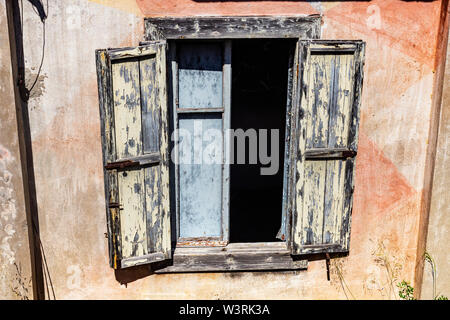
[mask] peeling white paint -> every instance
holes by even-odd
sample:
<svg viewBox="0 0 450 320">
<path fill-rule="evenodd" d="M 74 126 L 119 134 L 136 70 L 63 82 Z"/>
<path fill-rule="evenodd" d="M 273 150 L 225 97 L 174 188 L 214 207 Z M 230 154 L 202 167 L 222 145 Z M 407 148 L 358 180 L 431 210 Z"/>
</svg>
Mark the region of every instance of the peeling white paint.
<svg viewBox="0 0 450 320">
<path fill-rule="evenodd" d="M 8 149 L 1 145 L 0 146 L 0 256 L 5 263 L 12 264 L 15 262 L 15 253 L 11 247 L 10 241 L 16 232 L 14 228 L 14 221 L 17 215 L 17 210 L 15 193 L 12 181 L 12 173 L 7 170 L 7 166 L 15 160 Z"/>
<path fill-rule="evenodd" d="M 81 288 L 81 283 L 82 271 L 79 265 L 71 265 L 67 267 L 67 274 L 69 275 L 66 282 L 66 285 L 69 290 L 76 290 Z"/>
</svg>

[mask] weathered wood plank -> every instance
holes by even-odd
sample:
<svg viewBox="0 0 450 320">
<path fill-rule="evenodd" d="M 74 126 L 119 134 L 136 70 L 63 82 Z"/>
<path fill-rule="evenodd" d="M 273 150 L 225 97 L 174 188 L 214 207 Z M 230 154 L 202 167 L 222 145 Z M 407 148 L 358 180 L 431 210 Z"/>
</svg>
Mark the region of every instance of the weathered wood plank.
<svg viewBox="0 0 450 320">
<path fill-rule="evenodd" d="M 229 243 L 226 241 L 222 240 L 222 237 L 197 237 L 195 238 L 191 237 L 189 238 L 178 238 L 176 245 L 177 248 L 186 247 L 214 247 L 225 246 Z"/>
<path fill-rule="evenodd" d="M 307 260 L 294 260 L 291 256 L 284 242 L 277 243 L 256 243 L 230 244 L 225 247 L 193 248 L 176 248 L 173 257 L 173 265 L 156 270 L 155 273 L 192 272 L 212 272 L 235 271 L 281 270 L 298 270 L 307 268 Z"/>
<path fill-rule="evenodd" d="M 169 150 L 169 121 L 168 104 L 167 81 L 166 58 L 167 43 L 163 41 L 159 43 L 154 44 L 158 46 L 157 57 L 157 66 L 158 100 L 160 104 L 160 140 L 161 142 L 160 147 L 161 159 L 162 159 L 160 171 L 160 197 L 161 231 L 161 249 L 166 259 L 171 258 L 172 251 L 171 248 L 171 229 L 170 206 L 169 173 L 169 163 L 170 159 Z"/>
<path fill-rule="evenodd" d="M 166 74 L 166 45 L 163 43 L 155 43 L 150 45 L 156 53 L 151 70 L 151 78 L 153 90 L 152 104 L 149 113 L 153 118 L 153 127 L 158 128 L 158 150 L 160 154 L 161 161 L 159 166 L 147 167 L 145 171 L 146 204 L 147 220 L 147 242 L 149 253 L 161 253 L 165 258 L 169 258 L 171 254 L 170 231 L 169 185 L 168 166 L 168 131 L 167 124 L 168 120 L 167 105 Z"/>
<path fill-rule="evenodd" d="M 112 84 L 111 65 L 109 57 L 106 50 L 97 50 L 96 52 L 98 85 L 99 97 L 99 107 L 101 122 L 101 134 L 102 142 L 103 160 L 104 164 L 116 160 L 115 142 L 114 135 L 115 137 L 114 114 L 114 107 L 112 89 Z"/>
<path fill-rule="evenodd" d="M 305 175 L 303 203 L 303 234 L 302 238 L 303 240 L 302 244 L 305 245 L 322 243 L 322 237 L 324 213 L 325 181 L 326 183 L 327 169 L 326 161 L 306 161 L 305 166 Z"/>
<path fill-rule="evenodd" d="M 326 160 L 327 170 L 324 204 L 324 212 L 322 238 L 321 242 L 325 244 L 336 243 L 340 243 L 340 233 L 342 222 L 342 215 L 344 211 L 343 205 L 344 201 L 345 165 L 345 161 L 339 160 Z"/>
<path fill-rule="evenodd" d="M 327 148 L 343 148 L 348 146 L 348 135 L 350 127 L 349 121 L 351 115 L 352 91 L 354 67 L 354 54 L 335 54 L 332 63 L 333 74 L 332 85 L 332 89 L 333 93 L 330 100 L 328 140 Z"/>
<path fill-rule="evenodd" d="M 105 172 L 105 178 L 108 182 L 108 187 L 107 191 L 106 191 L 108 195 L 106 199 L 107 203 L 106 205 L 108 213 L 108 231 L 110 247 L 110 251 L 111 267 L 116 268 L 119 266 L 120 260 L 122 257 L 122 245 L 120 212 L 120 208 L 109 208 L 109 203 L 118 203 L 119 199 L 117 171 L 115 170 L 109 172 Z"/>
<path fill-rule="evenodd" d="M 356 44 L 355 55 L 355 60 L 354 65 L 355 69 L 354 74 L 353 89 L 352 106 L 349 136 L 348 139 L 348 144 L 351 149 L 357 151 L 358 141 L 359 123 L 360 119 L 361 107 L 361 99 L 363 83 L 364 73 L 363 71 L 365 54 L 365 42 L 360 42 Z"/>
<path fill-rule="evenodd" d="M 351 220 L 353 199 L 354 185 L 355 167 L 354 167 L 356 159 L 347 159 L 346 163 L 344 191 L 344 202 L 342 215 L 341 219 L 340 242 L 342 247 L 344 251 L 349 251 L 350 237 Z"/>
<path fill-rule="evenodd" d="M 160 120 L 160 109 L 158 96 L 157 92 L 158 88 L 158 84 L 156 81 L 156 54 L 148 56 L 139 61 L 140 86 L 142 122 L 143 148 L 143 153 L 152 153 L 159 152 L 160 148 L 160 136 L 159 138 L 160 130 L 159 126 Z"/>
<path fill-rule="evenodd" d="M 265 38 L 292 38 L 315 39 L 320 37 L 320 28 L 321 18 L 318 14 L 308 16 L 263 16 L 259 17 L 251 16 L 223 16 L 201 17 L 175 17 L 153 18 L 145 18 L 145 40 L 172 39 L 202 39 Z"/>
<path fill-rule="evenodd" d="M 125 268 L 135 266 L 152 263 L 162 261 L 166 259 L 166 256 L 161 252 L 155 252 L 157 253 L 153 253 L 141 256 L 123 259 L 121 261 L 121 268 Z"/>
<path fill-rule="evenodd" d="M 292 205 L 290 211 L 292 223 L 290 227 L 290 236 L 289 247 L 292 254 L 300 254 L 303 238 L 303 202 L 304 192 L 305 170 L 306 131 L 306 119 L 305 114 L 312 102 L 305 98 L 306 92 L 303 83 L 308 82 L 310 77 L 308 73 L 310 53 L 308 52 L 307 47 L 299 40 L 296 45 L 295 57 L 297 74 L 294 78 L 294 90 L 293 95 L 294 105 L 293 109 L 294 115 L 293 120 L 291 137 L 292 141 L 291 164 L 292 167 L 291 172 L 292 175 L 291 180 L 292 185 L 291 190 Z"/>
<path fill-rule="evenodd" d="M 120 159 L 142 155 L 142 144 L 141 115 L 140 82 L 139 62 L 135 60 L 127 60 L 112 64 L 112 75 L 114 99 L 114 119 L 115 129 L 116 151 L 116 157 Z"/>
<path fill-rule="evenodd" d="M 176 54 L 176 42 L 171 42 L 169 48 L 169 66 L 170 70 L 169 73 L 170 81 L 169 94 L 171 94 L 171 98 L 170 104 L 171 110 L 172 140 L 173 149 L 172 150 L 171 167 L 173 174 L 173 181 L 171 185 L 173 189 L 171 192 L 173 196 L 172 203 L 175 213 L 175 217 L 172 217 L 171 227 L 172 225 L 172 243 L 176 243 L 180 233 L 179 223 L 180 219 L 179 196 L 179 169 L 178 165 L 179 161 L 179 131 L 177 130 L 178 126 L 178 114 L 177 110 L 178 102 L 178 64 Z"/>
<path fill-rule="evenodd" d="M 288 254 L 280 254 L 276 253 L 270 254 L 254 254 L 247 253 L 243 254 L 216 255 L 206 256 L 174 256 L 174 265 L 154 271 L 157 273 L 197 272 L 213 272 L 236 271 L 288 270 L 296 270 L 307 269 L 307 260 L 294 261 Z"/>
<path fill-rule="evenodd" d="M 143 152 L 157 154 L 161 161 L 160 146 L 160 116 L 161 110 L 159 96 L 159 88 L 157 67 L 158 63 L 158 46 L 154 44 L 148 44 L 149 51 L 153 54 L 139 59 L 140 73 L 141 103 L 142 115 Z M 161 221 L 161 197 L 160 193 L 161 185 L 161 165 L 143 168 L 144 179 L 145 199 L 146 226 L 147 236 L 146 241 L 149 254 L 159 252 L 162 256 L 162 235 L 163 231 Z M 146 259 L 141 259 L 137 261 L 149 261 Z"/>
<path fill-rule="evenodd" d="M 143 46 L 124 48 L 112 48 L 108 49 L 108 54 L 110 59 L 113 60 L 132 58 L 148 55 L 153 55 L 157 54 L 153 47 L 144 45 Z"/>
<path fill-rule="evenodd" d="M 147 240 L 145 201 L 144 177 L 144 173 L 142 169 L 133 169 L 135 170 L 118 171 L 119 183 L 119 200 L 122 207 L 120 219 L 121 223 L 122 253 L 122 258 L 134 257 L 144 255 L 148 253 Z"/>
<path fill-rule="evenodd" d="M 292 139 L 291 137 L 292 131 L 291 127 L 292 127 L 294 103 L 295 93 L 294 87 L 296 83 L 296 77 L 294 78 L 294 70 L 297 70 L 297 61 L 295 58 L 295 46 L 291 46 L 289 50 L 287 91 L 286 98 L 286 111 L 284 157 L 283 180 L 282 209 L 282 214 L 280 230 L 277 234 L 276 238 L 290 243 L 290 224 L 291 216 L 289 210 L 290 210 L 290 206 L 291 182 L 290 184 L 292 166 L 291 165 Z"/>
<path fill-rule="evenodd" d="M 306 139 L 306 148 L 324 148 L 328 146 L 329 113 L 330 103 L 333 96 L 332 92 L 333 88 L 333 76 L 334 68 L 332 67 L 334 62 L 334 56 L 325 55 L 311 54 L 310 59 L 311 69 L 309 72 L 309 78 L 307 84 L 307 98 L 310 104 L 306 110 L 307 126 L 306 130 L 307 134 Z"/>
<path fill-rule="evenodd" d="M 104 166 L 108 163 L 116 160 L 114 132 L 113 102 L 110 61 L 108 56 L 106 50 L 96 50 L 97 77 L 98 81 L 99 103 L 100 118 L 103 161 Z M 106 204 L 106 213 L 108 240 L 108 246 L 110 266 L 116 268 L 119 266 L 121 250 L 120 245 L 120 221 L 118 209 L 110 209 Z M 118 202 L 117 187 L 117 172 L 105 172 L 104 186 L 106 203 Z"/>
<path fill-rule="evenodd" d="M 321 245 L 306 245 L 302 246 L 302 254 L 309 255 L 307 254 L 312 254 L 325 253 L 323 252 L 330 253 L 341 253 L 347 251 L 345 248 L 343 248 L 341 244 L 323 244 Z"/>
<path fill-rule="evenodd" d="M 160 203 L 161 199 L 160 193 L 161 185 L 161 172 L 160 166 L 154 166 L 145 168 L 145 201 L 146 219 L 148 253 L 158 252 L 162 252 L 163 245 L 162 244 L 162 240 L 163 226 L 161 222 L 161 207 Z"/>
</svg>

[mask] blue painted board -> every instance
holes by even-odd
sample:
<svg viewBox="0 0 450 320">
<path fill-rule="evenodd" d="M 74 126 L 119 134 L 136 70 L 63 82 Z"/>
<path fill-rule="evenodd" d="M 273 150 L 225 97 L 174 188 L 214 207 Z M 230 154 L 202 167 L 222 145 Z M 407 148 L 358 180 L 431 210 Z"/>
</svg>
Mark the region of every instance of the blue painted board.
<svg viewBox="0 0 450 320">
<path fill-rule="evenodd" d="M 180 139 L 179 150 L 179 205 L 180 227 L 179 236 L 183 238 L 200 237 L 221 237 L 222 229 L 222 160 L 223 156 L 222 114 L 198 114 L 196 115 L 179 115 L 179 135 Z"/>
<path fill-rule="evenodd" d="M 223 72 L 223 49 L 221 44 L 217 43 L 185 43 L 177 45 L 179 86 L 178 90 L 179 108 L 218 108 L 223 106 L 222 100 Z"/>
</svg>

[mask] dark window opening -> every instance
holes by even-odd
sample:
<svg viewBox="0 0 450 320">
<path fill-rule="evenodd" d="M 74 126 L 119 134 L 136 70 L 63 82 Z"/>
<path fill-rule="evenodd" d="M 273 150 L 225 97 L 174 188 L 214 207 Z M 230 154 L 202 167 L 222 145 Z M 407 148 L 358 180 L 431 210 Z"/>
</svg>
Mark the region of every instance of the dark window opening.
<svg viewBox="0 0 450 320">
<path fill-rule="evenodd" d="M 267 129 L 267 147 L 269 158 L 271 149 L 270 142 L 270 129 L 279 129 L 278 172 L 273 175 L 261 175 L 260 168 L 271 166 L 261 164 L 259 154 L 257 164 L 249 164 L 249 150 L 248 139 L 246 139 L 246 159 L 245 164 L 237 164 L 237 142 L 234 143 L 234 161 L 230 169 L 230 242 L 270 242 L 279 241 L 276 237 L 281 225 L 285 141 L 286 107 L 289 52 L 295 42 L 284 39 L 257 39 L 253 40 L 234 40 L 232 44 L 232 86 L 231 129 L 256 129 L 259 143 L 259 129 Z"/>
</svg>

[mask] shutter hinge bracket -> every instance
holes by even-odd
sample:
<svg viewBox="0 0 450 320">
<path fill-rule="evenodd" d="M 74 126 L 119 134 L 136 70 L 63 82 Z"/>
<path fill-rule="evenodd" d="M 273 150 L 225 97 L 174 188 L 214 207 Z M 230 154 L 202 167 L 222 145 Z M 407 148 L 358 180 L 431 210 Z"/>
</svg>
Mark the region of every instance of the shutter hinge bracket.
<svg viewBox="0 0 450 320">
<path fill-rule="evenodd" d="M 123 160 L 125 161 L 112 162 L 105 165 L 105 169 L 110 169 L 108 170 L 115 169 L 122 169 L 126 167 L 134 166 L 139 165 L 139 162 L 128 160 Z"/>
<path fill-rule="evenodd" d="M 110 202 L 108 205 L 108 206 L 110 209 L 117 208 L 120 210 L 123 210 L 123 205 L 117 202 Z"/>
<path fill-rule="evenodd" d="M 342 152 L 342 156 L 345 158 L 352 158 L 356 156 L 357 154 L 357 152 L 353 150 L 346 150 Z"/>
</svg>

